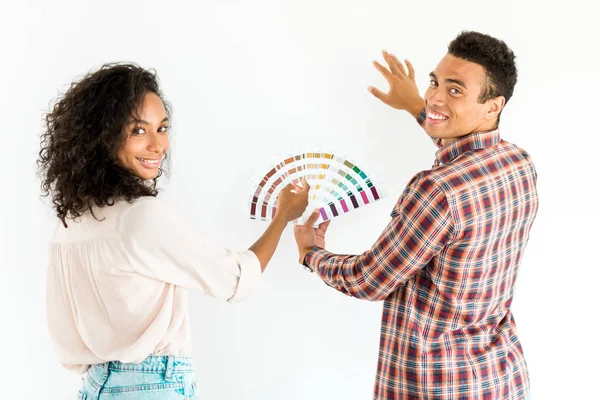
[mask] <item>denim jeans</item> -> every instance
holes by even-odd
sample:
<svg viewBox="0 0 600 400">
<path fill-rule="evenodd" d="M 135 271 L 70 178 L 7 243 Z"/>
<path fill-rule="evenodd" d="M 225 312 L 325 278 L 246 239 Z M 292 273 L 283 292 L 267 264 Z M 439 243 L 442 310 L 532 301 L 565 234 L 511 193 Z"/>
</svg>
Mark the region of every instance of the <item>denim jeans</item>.
<svg viewBox="0 0 600 400">
<path fill-rule="evenodd" d="M 150 356 L 139 364 L 127 363 L 116 361 L 92 365 L 83 380 L 83 385 L 76 398 L 83 400 L 136 400 L 140 399 L 151 400 L 160 399 L 168 400 L 197 399 L 197 382 L 194 372 L 193 360 L 189 358 L 166 356 Z"/>
</svg>

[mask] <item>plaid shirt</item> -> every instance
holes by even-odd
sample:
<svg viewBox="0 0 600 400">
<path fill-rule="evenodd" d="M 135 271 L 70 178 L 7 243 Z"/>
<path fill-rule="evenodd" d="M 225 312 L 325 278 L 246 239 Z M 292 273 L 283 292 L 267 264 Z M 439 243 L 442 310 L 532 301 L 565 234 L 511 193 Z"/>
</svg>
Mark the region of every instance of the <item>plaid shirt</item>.
<svg viewBox="0 0 600 400">
<path fill-rule="evenodd" d="M 433 167 L 414 176 L 402 194 L 391 215 L 391 221 L 372 248 L 359 256 L 336 255 L 314 247 L 305 258 L 305 264 L 319 275 L 326 284 L 350 296 L 373 301 L 384 300 L 378 365 L 373 399 L 450 399 L 471 400 L 522 399 L 529 390 L 528 372 L 511 308 L 519 266 L 537 210 L 536 172 L 528 154 L 516 146 L 501 140 L 499 130 L 467 135 L 440 148 Z"/>
</svg>

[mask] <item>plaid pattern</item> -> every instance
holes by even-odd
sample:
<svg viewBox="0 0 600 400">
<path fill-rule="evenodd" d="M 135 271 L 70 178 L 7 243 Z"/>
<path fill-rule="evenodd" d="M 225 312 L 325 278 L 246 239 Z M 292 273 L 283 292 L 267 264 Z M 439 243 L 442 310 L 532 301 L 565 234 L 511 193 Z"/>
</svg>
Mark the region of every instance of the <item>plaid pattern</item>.
<svg viewBox="0 0 600 400">
<path fill-rule="evenodd" d="M 322 249 L 312 248 L 304 263 L 318 274 L 326 284 L 350 296 L 373 301 L 384 300 L 378 365 L 373 399 L 450 399 L 471 400 L 522 399 L 529 391 L 528 372 L 511 309 L 518 269 L 538 207 L 535 170 L 528 153 L 500 139 L 499 130 L 467 135 L 439 149 L 432 169 L 418 173 L 406 187 L 392 213 L 392 220 L 372 248 L 359 256 L 334 255 Z"/>
</svg>

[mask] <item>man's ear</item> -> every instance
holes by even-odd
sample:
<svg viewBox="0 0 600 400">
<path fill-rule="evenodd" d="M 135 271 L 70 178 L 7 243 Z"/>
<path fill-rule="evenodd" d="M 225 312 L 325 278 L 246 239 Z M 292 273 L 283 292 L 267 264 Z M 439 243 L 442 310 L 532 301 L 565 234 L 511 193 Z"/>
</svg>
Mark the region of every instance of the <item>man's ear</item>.
<svg viewBox="0 0 600 400">
<path fill-rule="evenodd" d="M 487 101 L 486 119 L 496 119 L 500 113 L 503 109 L 505 104 L 505 96 L 498 96 L 494 98 Z"/>
</svg>

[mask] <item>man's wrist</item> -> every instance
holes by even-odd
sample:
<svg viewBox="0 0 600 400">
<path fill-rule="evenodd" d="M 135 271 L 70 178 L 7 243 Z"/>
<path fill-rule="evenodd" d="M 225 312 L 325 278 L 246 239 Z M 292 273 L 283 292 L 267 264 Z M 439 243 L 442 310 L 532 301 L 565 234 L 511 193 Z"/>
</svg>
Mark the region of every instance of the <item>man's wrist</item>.
<svg viewBox="0 0 600 400">
<path fill-rule="evenodd" d="M 306 265 L 306 259 L 309 253 L 312 251 L 313 247 L 304 247 L 302 251 L 302 264 L 305 265 Z"/>
<path fill-rule="evenodd" d="M 303 267 L 307 270 L 311 272 L 313 272 L 313 270 L 307 261 L 307 258 L 310 253 L 315 247 L 307 247 L 303 249 L 301 253 L 301 263 Z"/>
<path fill-rule="evenodd" d="M 419 101 L 416 101 L 413 106 L 411 110 L 409 110 L 409 112 L 412 116 L 418 120 L 420 116 L 425 109 L 425 103 L 423 99 L 419 99 Z"/>
</svg>

